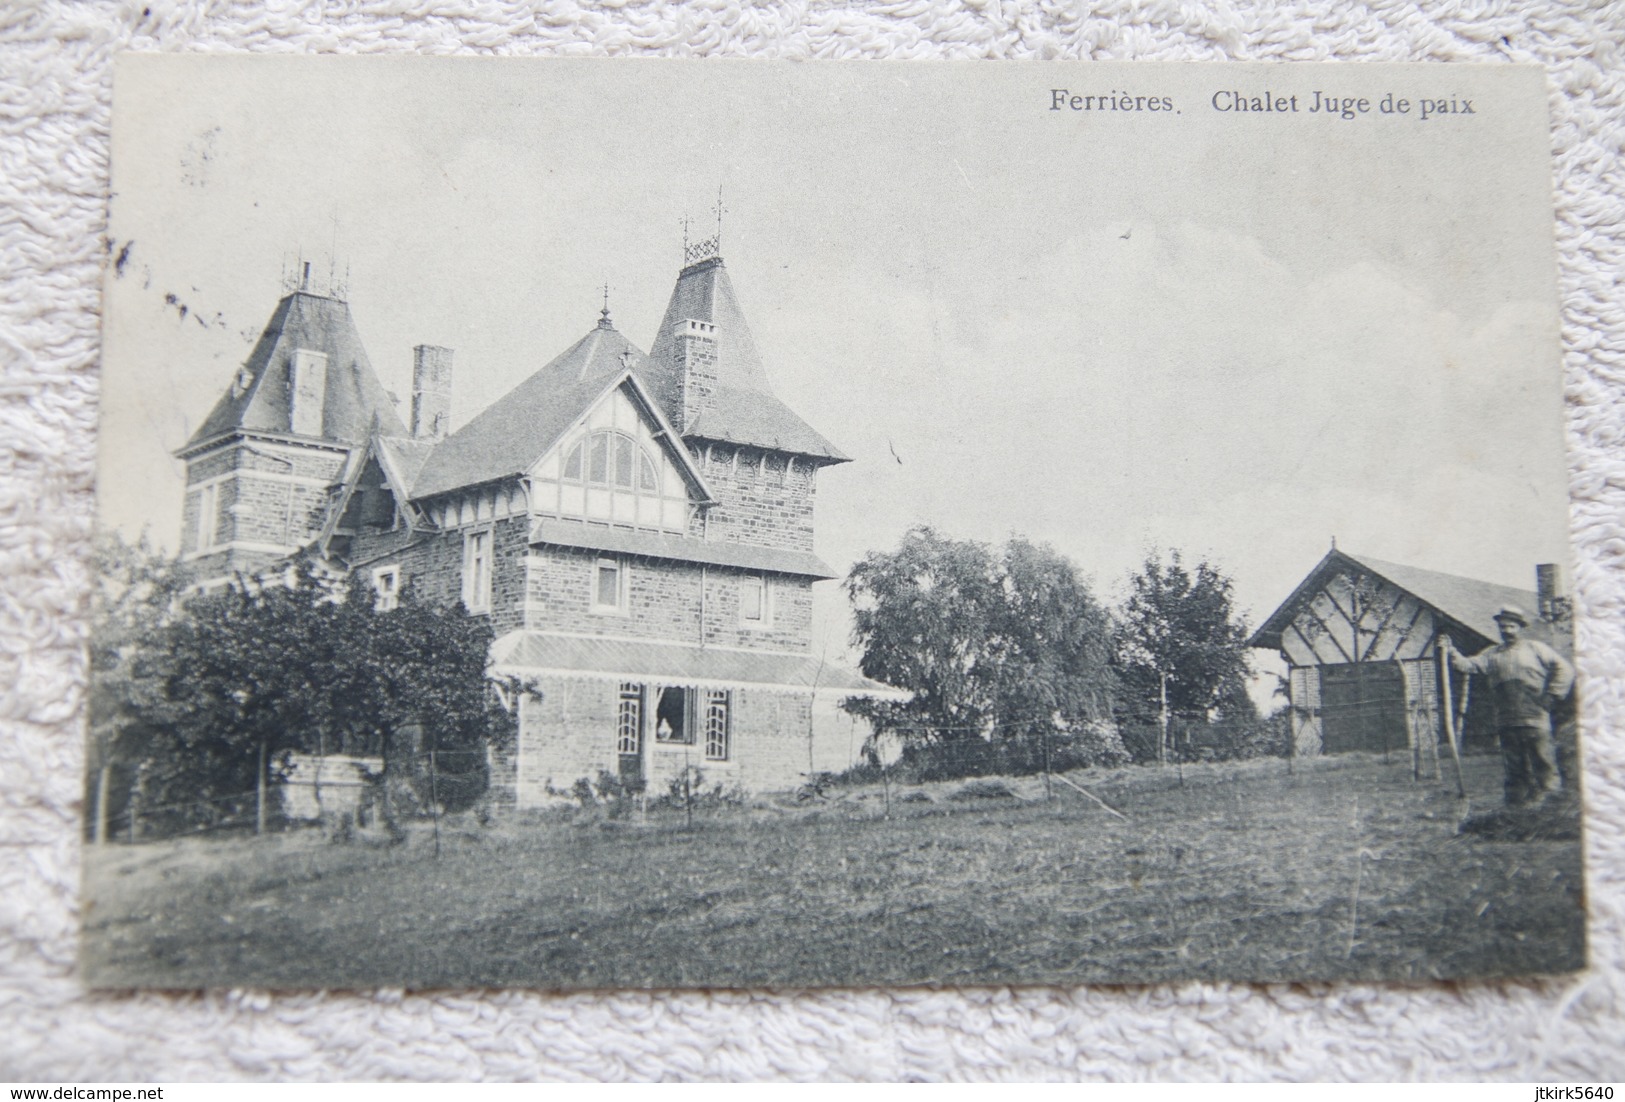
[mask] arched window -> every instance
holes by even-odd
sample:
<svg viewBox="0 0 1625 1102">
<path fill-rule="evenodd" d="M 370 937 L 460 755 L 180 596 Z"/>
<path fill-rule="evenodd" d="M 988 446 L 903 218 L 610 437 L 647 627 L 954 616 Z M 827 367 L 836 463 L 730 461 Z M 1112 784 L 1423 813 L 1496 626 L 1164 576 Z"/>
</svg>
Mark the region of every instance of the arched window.
<svg viewBox="0 0 1625 1102">
<path fill-rule="evenodd" d="M 655 465 L 647 451 L 630 436 L 614 431 L 599 431 L 577 443 L 567 455 L 564 466 L 564 478 L 599 485 L 657 493 L 659 488 Z"/>
</svg>

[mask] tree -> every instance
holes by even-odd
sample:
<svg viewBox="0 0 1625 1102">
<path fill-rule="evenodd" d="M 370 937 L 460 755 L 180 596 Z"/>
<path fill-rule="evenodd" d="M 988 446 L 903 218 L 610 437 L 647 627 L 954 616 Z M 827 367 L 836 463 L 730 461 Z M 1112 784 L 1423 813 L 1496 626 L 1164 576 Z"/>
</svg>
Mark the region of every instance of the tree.
<svg viewBox="0 0 1625 1102">
<path fill-rule="evenodd" d="M 136 770 L 142 759 L 142 749 L 158 734 L 143 721 L 156 689 L 142 674 L 140 659 L 150 641 L 177 613 L 190 576 L 182 566 L 153 550 L 144 533 L 134 545 L 113 533 L 97 536 L 93 552 L 94 584 L 91 599 L 92 636 L 89 651 L 89 734 L 86 769 L 86 803 L 92 842 L 105 842 L 113 823 L 115 801 L 121 801 L 130 785 L 113 786 L 116 773 Z"/>
<path fill-rule="evenodd" d="M 1115 741 L 1099 725 L 1109 720 L 1112 688 L 1109 618 L 1070 562 L 1049 547 L 1014 538 L 998 551 L 982 543 L 949 539 L 924 526 L 909 530 L 896 552 L 872 552 L 853 568 L 845 587 L 854 609 L 854 642 L 862 649 L 861 668 L 865 675 L 913 692 L 908 702 L 857 700 L 850 707 L 874 722 L 877 733 L 895 733 L 908 746 L 959 746 L 968 753 L 976 748 L 1010 748 L 1020 739 L 1047 752 L 1054 742 L 1064 742 L 1096 761 L 1113 757 Z"/>
<path fill-rule="evenodd" d="M 496 726 L 506 727 L 506 715 L 496 707 L 484 670 L 493 636 L 488 618 L 470 616 L 460 607 L 437 606 L 417 600 L 409 587 L 402 591 L 394 608 L 379 610 L 371 584 L 357 574 L 350 581 L 347 599 L 334 611 L 334 645 L 339 653 L 330 726 L 344 738 L 362 743 L 384 758 L 386 793 L 410 785 L 422 806 L 471 803 L 470 789 L 485 790 L 484 746 Z M 455 788 L 440 792 L 443 772 L 459 778 Z"/>
<path fill-rule="evenodd" d="M 267 819 L 267 790 L 275 764 L 292 752 L 314 750 L 318 733 L 330 726 L 341 703 L 335 690 L 346 658 L 333 629 L 336 613 L 333 590 L 302 562 L 281 582 L 262 583 L 245 577 L 212 592 L 194 595 L 148 649 L 144 666 L 161 691 L 147 706 L 148 720 L 175 741 L 170 753 L 153 755 L 154 783 L 168 794 L 165 804 L 187 799 L 206 820 L 211 809 L 254 794 L 256 830 L 264 831 Z"/>
<path fill-rule="evenodd" d="M 1234 609 L 1233 581 L 1208 561 L 1199 562 L 1194 571 L 1187 568 L 1178 549 L 1170 552 L 1165 563 L 1161 552 L 1154 549 L 1128 581 L 1128 595 L 1117 618 L 1116 661 L 1124 689 L 1123 706 L 1128 717 L 1143 722 L 1155 718 L 1159 728 L 1158 757 L 1167 759 L 1169 718 L 1176 715 L 1208 721 L 1217 714 L 1250 720 L 1257 718 L 1245 685 L 1251 669 L 1246 644 L 1249 628 Z"/>
<path fill-rule="evenodd" d="M 357 577 L 343 587 L 302 561 L 268 584 L 244 577 L 212 592 L 171 599 L 169 614 L 149 624 L 120 652 L 128 668 L 118 710 L 108 710 L 109 724 L 139 734 L 138 790 L 182 822 L 215 822 L 252 795 L 257 830 L 267 826 L 267 789 L 278 766 L 294 752 L 322 754 L 342 750 L 384 757 L 386 787 L 418 789 L 422 805 L 467 803 L 486 786 L 483 746 L 493 731 L 511 726 L 504 715 L 497 720 L 484 670 L 493 633 L 486 618 L 471 617 L 461 608 L 424 604 L 404 590 L 395 608 L 379 609 L 371 586 Z M 454 759 L 448 792 L 439 792 L 438 767 L 446 756 Z"/>
</svg>

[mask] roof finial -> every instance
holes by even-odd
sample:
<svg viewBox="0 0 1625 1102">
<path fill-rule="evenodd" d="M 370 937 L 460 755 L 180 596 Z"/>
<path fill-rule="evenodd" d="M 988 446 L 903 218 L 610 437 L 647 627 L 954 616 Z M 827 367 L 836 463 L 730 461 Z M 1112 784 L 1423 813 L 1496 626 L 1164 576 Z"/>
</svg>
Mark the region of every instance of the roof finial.
<svg viewBox="0 0 1625 1102">
<path fill-rule="evenodd" d="M 1332 534 L 1331 539 L 1331 550 L 1337 550 L 1337 543 L 1336 536 Z"/>
<path fill-rule="evenodd" d="M 723 186 L 719 183 L 717 200 L 715 210 L 717 228 L 715 238 L 717 255 L 720 256 L 721 250 L 723 219 L 726 209 L 723 202 Z"/>
<path fill-rule="evenodd" d="M 722 219 L 726 209 L 723 204 L 721 187 L 719 187 L 717 202 L 714 211 L 717 220 L 715 233 L 709 237 L 699 240 L 693 240 L 689 232 L 691 224 L 688 218 L 683 218 L 684 236 L 684 266 L 694 265 L 703 261 L 715 259 L 720 260 L 721 254 L 721 241 Z"/>
<path fill-rule="evenodd" d="M 603 329 L 612 329 L 613 325 L 611 321 L 608 303 L 609 293 L 609 285 L 606 280 L 602 287 L 603 299 L 603 306 L 600 319 L 598 323 L 598 328 Z"/>
</svg>

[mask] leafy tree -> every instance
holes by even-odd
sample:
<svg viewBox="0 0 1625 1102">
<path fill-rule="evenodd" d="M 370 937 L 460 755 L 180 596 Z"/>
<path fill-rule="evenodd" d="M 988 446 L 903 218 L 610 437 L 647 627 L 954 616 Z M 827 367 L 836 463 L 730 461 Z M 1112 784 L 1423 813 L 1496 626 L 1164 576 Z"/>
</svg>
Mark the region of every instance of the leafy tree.
<svg viewBox="0 0 1625 1102">
<path fill-rule="evenodd" d="M 496 708 L 484 674 L 492 633 L 487 619 L 471 617 L 462 609 L 427 605 L 403 591 L 395 608 L 379 610 L 371 587 L 359 578 L 340 586 L 305 562 L 291 565 L 281 582 L 240 578 L 227 586 L 181 599 L 182 581 L 158 561 L 125 554 L 144 583 L 108 585 L 111 594 L 129 593 L 130 612 L 109 613 L 94 652 L 109 669 L 99 721 L 129 748 L 138 798 L 145 807 L 167 808 L 170 822 L 216 822 L 238 807 L 254 806 L 259 829 L 266 825 L 266 788 L 289 754 L 347 751 L 384 757 L 387 816 L 391 797 L 410 794 L 419 804 L 466 805 L 486 789 L 484 746 L 493 731 L 511 739 L 511 721 Z"/>
<path fill-rule="evenodd" d="M 1140 722 L 1156 721 L 1160 729 L 1158 757 L 1166 757 L 1169 720 L 1175 716 L 1207 722 L 1216 715 L 1251 722 L 1257 715 L 1245 688 L 1250 669 L 1247 647 L 1248 627 L 1234 609 L 1233 581 L 1207 560 L 1187 569 L 1179 550 L 1170 552 L 1165 562 L 1161 552 L 1154 549 L 1128 581 L 1128 595 L 1119 613 L 1115 658 L 1123 687 L 1122 708 L 1127 718 Z"/>
<path fill-rule="evenodd" d="M 393 609 L 377 610 L 372 586 L 358 574 L 351 578 L 347 598 L 334 610 L 334 644 L 338 652 L 329 725 L 343 737 L 385 758 L 386 793 L 399 794 L 408 786 L 420 804 L 443 803 L 453 807 L 469 803 L 486 788 L 484 746 L 494 728 L 506 733 L 507 717 L 495 704 L 484 671 L 493 635 L 488 618 L 470 616 L 459 606 L 439 606 L 418 601 L 408 586 Z M 447 777 L 447 791 L 441 791 L 441 776 Z"/>
<path fill-rule="evenodd" d="M 868 676 L 914 693 L 908 702 L 855 700 L 850 707 L 875 723 L 877 733 L 895 733 L 910 747 L 958 747 L 966 764 L 976 760 L 978 750 L 1005 750 L 1023 738 L 1044 749 L 1066 744 L 1081 758 L 1105 761 L 1120 752 L 1107 728 L 1112 690 L 1109 619 L 1071 563 L 1048 547 L 1015 538 L 998 551 L 982 543 L 949 539 L 924 526 L 909 530 L 896 552 L 872 552 L 853 568 L 845 587 L 854 607 L 854 642 L 862 648 L 861 669 Z M 1014 767 L 1036 768 L 1037 762 L 1016 762 L 1007 753 L 998 761 Z"/>
<path fill-rule="evenodd" d="M 148 642 L 179 613 L 180 599 L 191 579 L 184 567 L 153 550 L 144 533 L 133 545 L 112 532 L 97 536 L 93 552 L 94 584 L 91 599 L 92 636 L 89 649 L 89 734 L 86 770 L 86 802 L 92 839 L 101 842 L 115 826 L 145 747 L 157 734 L 144 719 L 156 688 L 142 675 L 140 659 Z"/>
<path fill-rule="evenodd" d="M 228 586 L 187 599 L 183 615 L 174 618 L 150 644 L 144 662 L 149 678 L 162 689 L 146 708 L 149 722 L 175 739 L 174 753 L 155 758 L 156 779 L 165 794 L 164 804 L 180 802 L 185 792 L 204 818 L 208 807 L 224 805 L 253 791 L 258 829 L 265 826 L 266 789 L 277 762 L 291 752 L 314 750 L 317 734 L 330 726 L 339 703 L 333 690 L 343 653 L 333 629 L 336 616 L 332 591 L 304 563 L 292 569 L 284 584 L 263 584 L 243 577 Z"/>
</svg>

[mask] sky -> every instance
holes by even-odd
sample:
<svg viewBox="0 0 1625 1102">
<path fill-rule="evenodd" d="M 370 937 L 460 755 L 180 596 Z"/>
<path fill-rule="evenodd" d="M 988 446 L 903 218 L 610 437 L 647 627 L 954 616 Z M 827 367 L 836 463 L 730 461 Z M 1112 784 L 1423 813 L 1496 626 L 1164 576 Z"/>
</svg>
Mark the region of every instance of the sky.
<svg viewBox="0 0 1625 1102">
<path fill-rule="evenodd" d="M 1043 540 L 1073 559 L 1109 601 L 1152 546 L 1212 560 L 1234 578 L 1239 607 L 1258 624 L 1331 546 L 1532 589 L 1535 562 L 1569 561 L 1547 123 L 1541 74 L 1511 67 L 1085 65 L 1074 63 L 819 63 L 166 56 L 121 57 L 116 76 L 99 490 L 103 524 L 176 547 L 185 467 L 173 457 L 225 389 L 281 297 L 283 273 L 310 259 L 317 282 L 342 281 L 375 370 L 408 403 L 412 346 L 426 342 L 456 349 L 453 425 L 463 423 L 594 326 L 607 282 L 614 324 L 647 350 L 681 264 L 684 217 L 709 235 L 720 187 L 724 260 L 777 394 L 854 460 L 820 475 L 816 550 L 839 571 L 922 523 L 959 538 Z M 1054 109 L 1056 93 L 1166 99 L 1171 111 Z M 838 585 L 822 584 L 815 616 L 821 644 L 840 649 L 848 629 Z M 1235 94 L 1298 99 L 1297 112 L 1218 111 Z M 1367 101 L 1353 119 L 1307 110 L 1317 95 Z M 1474 107 L 1420 118 L 1422 100 Z M 1387 94 L 1412 110 L 1380 111 Z"/>
</svg>

